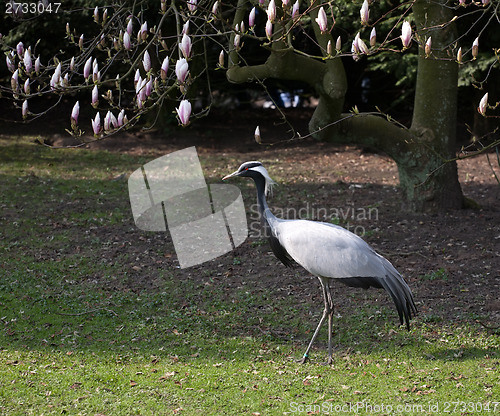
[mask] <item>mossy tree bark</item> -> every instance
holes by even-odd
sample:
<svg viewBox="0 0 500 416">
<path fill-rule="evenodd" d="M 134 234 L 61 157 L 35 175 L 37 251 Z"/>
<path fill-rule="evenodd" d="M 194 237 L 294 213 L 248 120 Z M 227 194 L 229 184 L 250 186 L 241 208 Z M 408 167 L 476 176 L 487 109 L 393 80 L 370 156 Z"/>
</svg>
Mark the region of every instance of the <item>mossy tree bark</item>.
<svg viewBox="0 0 500 416">
<path fill-rule="evenodd" d="M 451 21 L 454 15 L 444 0 L 416 0 L 413 7 L 419 41 L 423 46 L 427 38 L 431 35 L 433 48 L 431 56 L 427 57 L 420 47 L 413 118 L 410 129 L 402 128 L 383 117 L 366 114 L 342 114 L 347 85 L 347 80 L 341 58 L 331 58 L 321 61 L 296 53 L 290 43 L 283 39 L 272 43 L 268 58 L 263 64 L 254 66 L 240 66 L 236 51 L 230 51 L 230 62 L 227 74 L 229 81 L 238 83 L 273 78 L 304 81 L 310 84 L 321 98 L 309 124 L 310 132 L 320 139 L 339 143 L 364 145 L 380 149 L 394 159 L 398 166 L 401 188 L 404 194 L 406 208 L 413 211 L 434 211 L 461 208 L 463 204 L 463 197 L 459 182 L 455 162 L 442 163 L 455 157 L 455 150 L 458 66 L 446 52 L 456 39 L 455 25 Z M 329 33 L 321 34 L 317 25 L 313 25 L 318 43 L 325 52 L 328 41 L 335 42 Z M 241 21 L 244 17 L 237 14 L 244 9 L 245 0 L 240 0 L 235 23 Z M 310 18 L 314 22 L 318 11 L 317 7 L 311 11 Z M 275 36 L 278 40 L 281 34 L 277 29 Z"/>
</svg>

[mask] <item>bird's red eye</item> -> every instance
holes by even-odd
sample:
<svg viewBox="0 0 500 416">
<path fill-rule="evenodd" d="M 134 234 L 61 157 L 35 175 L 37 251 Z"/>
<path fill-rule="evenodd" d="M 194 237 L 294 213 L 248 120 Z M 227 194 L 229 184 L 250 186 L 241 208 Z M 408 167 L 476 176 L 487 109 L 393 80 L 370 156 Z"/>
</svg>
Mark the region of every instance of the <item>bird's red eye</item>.
<svg viewBox="0 0 500 416">
<path fill-rule="evenodd" d="M 246 167 L 245 170 L 248 170 L 250 168 Z"/>
</svg>

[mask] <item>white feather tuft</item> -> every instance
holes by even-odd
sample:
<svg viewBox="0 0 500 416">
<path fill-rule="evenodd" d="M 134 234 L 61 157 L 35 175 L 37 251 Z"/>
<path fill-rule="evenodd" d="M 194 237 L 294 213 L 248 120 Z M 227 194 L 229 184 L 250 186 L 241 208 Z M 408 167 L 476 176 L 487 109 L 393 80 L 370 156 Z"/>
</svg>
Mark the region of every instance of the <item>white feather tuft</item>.
<svg viewBox="0 0 500 416">
<path fill-rule="evenodd" d="M 267 171 L 264 167 L 264 166 L 260 165 L 255 167 L 250 168 L 250 170 L 259 171 L 265 179 L 265 195 L 267 196 L 269 193 L 272 194 L 272 187 L 277 184 L 276 183 L 269 175 Z"/>
</svg>

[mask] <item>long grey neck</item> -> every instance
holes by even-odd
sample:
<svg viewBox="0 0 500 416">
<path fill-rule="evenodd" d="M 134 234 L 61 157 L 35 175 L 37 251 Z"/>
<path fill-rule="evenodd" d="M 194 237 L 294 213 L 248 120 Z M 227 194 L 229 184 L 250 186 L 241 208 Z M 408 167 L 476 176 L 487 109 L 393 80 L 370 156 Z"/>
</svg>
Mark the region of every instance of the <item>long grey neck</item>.
<svg viewBox="0 0 500 416">
<path fill-rule="evenodd" d="M 268 224 L 273 231 L 274 225 L 277 221 L 277 218 L 273 215 L 268 206 L 265 196 L 265 178 L 259 175 L 258 177 L 254 178 L 256 184 L 257 192 L 257 199 L 260 213 L 264 219 Z"/>
</svg>

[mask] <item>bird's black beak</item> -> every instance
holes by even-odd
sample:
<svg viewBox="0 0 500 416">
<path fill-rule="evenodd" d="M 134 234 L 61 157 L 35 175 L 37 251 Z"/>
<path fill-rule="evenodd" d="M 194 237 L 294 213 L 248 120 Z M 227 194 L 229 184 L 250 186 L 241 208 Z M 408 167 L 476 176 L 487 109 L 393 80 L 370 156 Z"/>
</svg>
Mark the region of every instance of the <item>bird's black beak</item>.
<svg viewBox="0 0 500 416">
<path fill-rule="evenodd" d="M 226 176 L 221 179 L 224 180 L 225 180 L 232 177 L 237 176 L 239 176 L 237 175 L 241 172 L 238 171 L 236 171 L 228 175 L 226 175 Z"/>
</svg>

